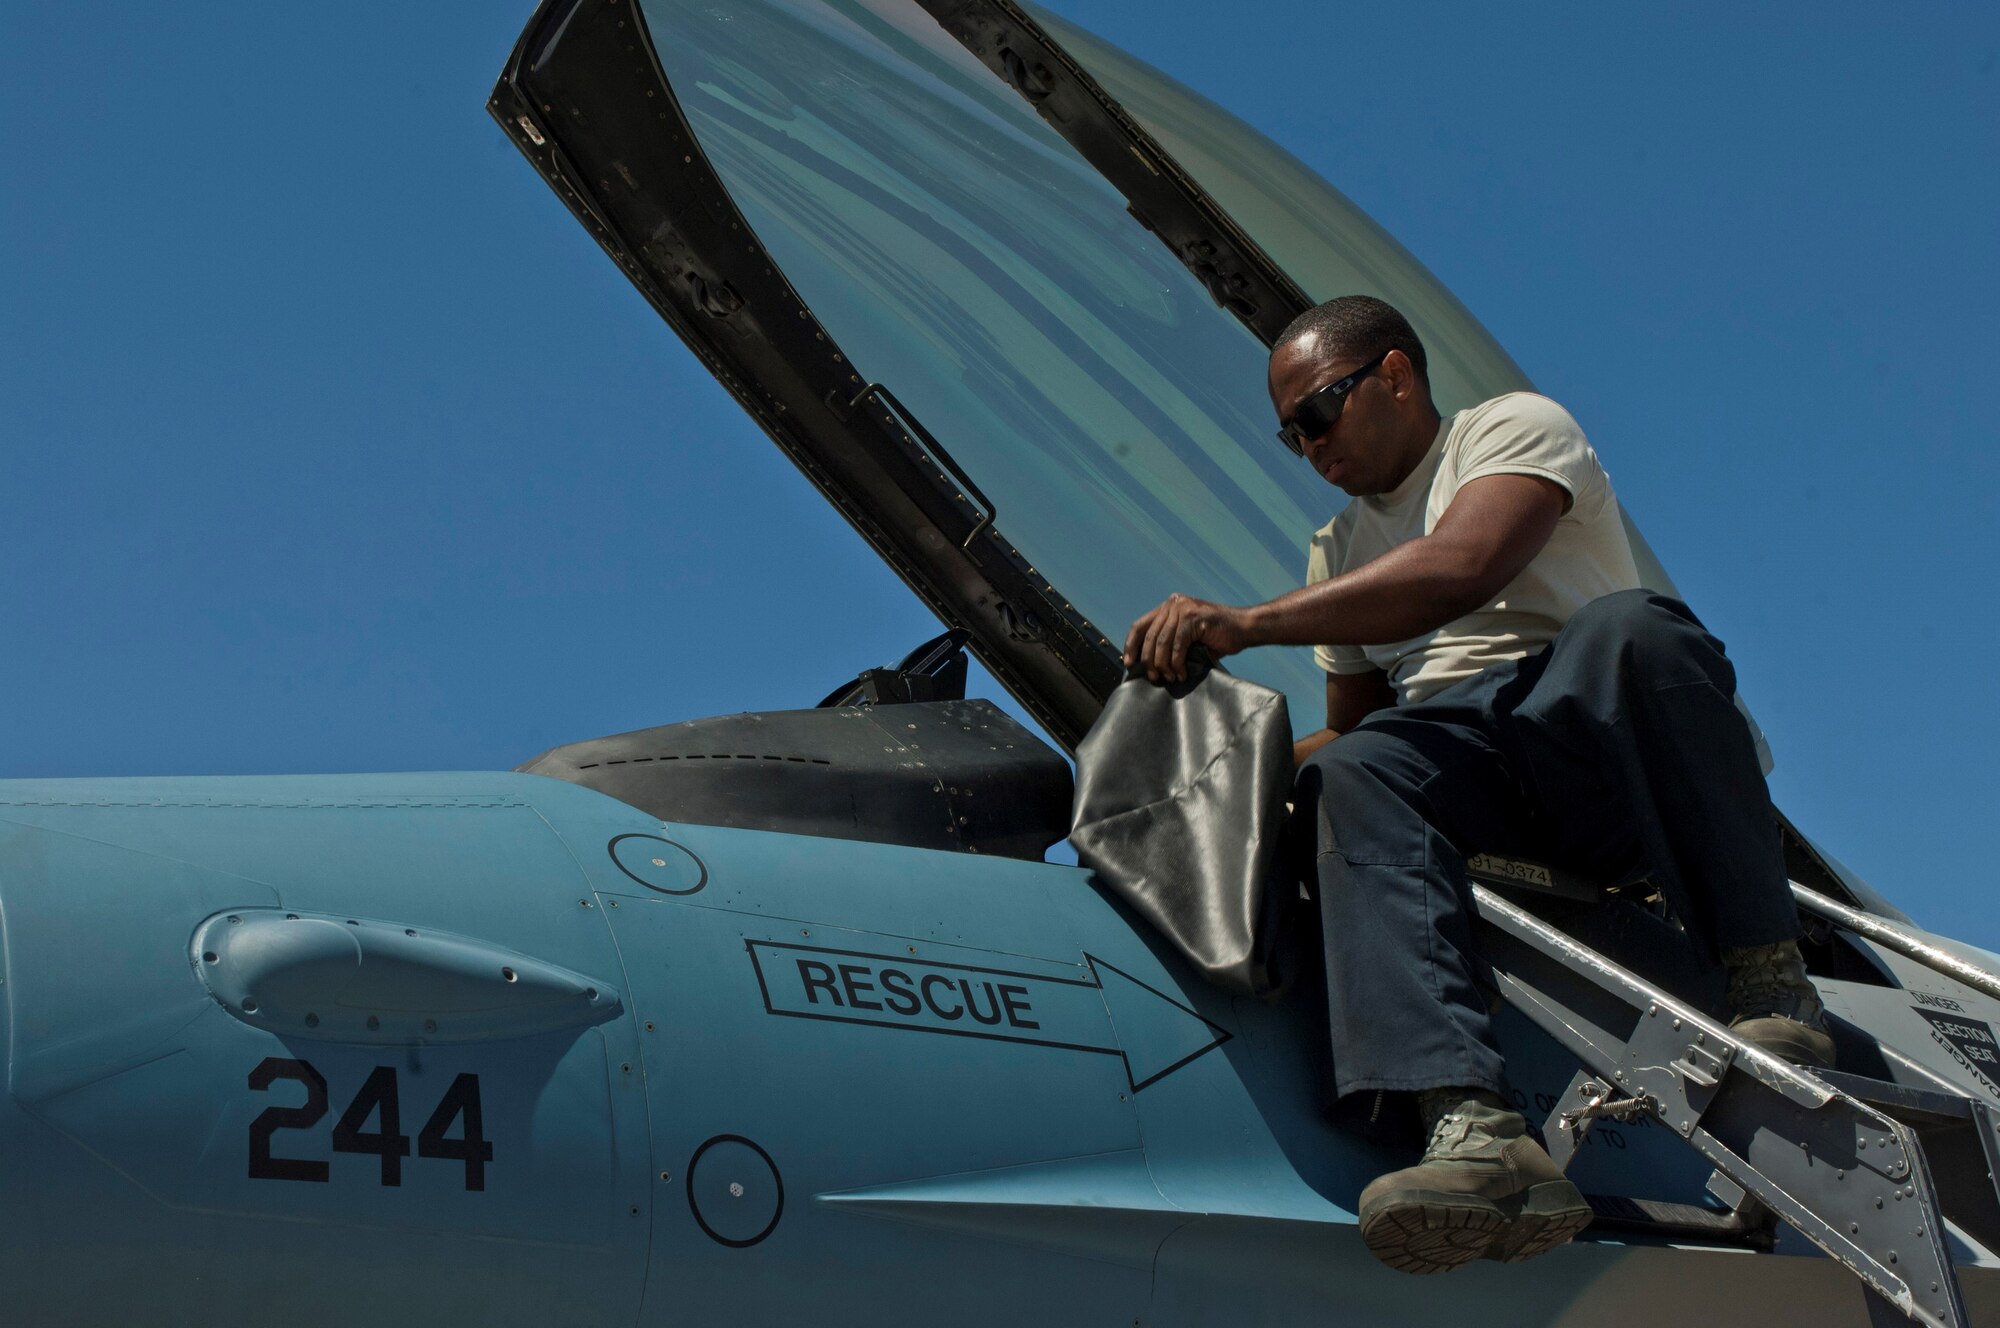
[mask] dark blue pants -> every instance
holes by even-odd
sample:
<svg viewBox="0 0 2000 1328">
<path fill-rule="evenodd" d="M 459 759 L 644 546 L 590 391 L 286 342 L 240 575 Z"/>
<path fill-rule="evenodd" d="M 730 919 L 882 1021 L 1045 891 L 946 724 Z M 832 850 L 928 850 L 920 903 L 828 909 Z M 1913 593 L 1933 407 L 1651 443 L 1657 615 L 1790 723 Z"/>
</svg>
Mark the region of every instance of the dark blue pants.
<svg viewBox="0 0 2000 1328">
<path fill-rule="evenodd" d="M 1768 794 L 1748 726 L 1732 704 L 1736 678 L 1720 644 L 1678 600 L 1638 589 L 1602 597 L 1579 610 L 1548 648 L 1531 658 L 1499 664 L 1420 703 L 1379 711 L 1307 760 L 1298 774 L 1296 808 L 1315 817 L 1316 872 L 1325 943 L 1337 1093 L 1453 1086 L 1504 1087 L 1472 944 L 1465 857 L 1481 852 L 1530 857 L 1601 878 L 1645 872 L 1702 949 L 1766 944 L 1800 935 Z"/>
</svg>

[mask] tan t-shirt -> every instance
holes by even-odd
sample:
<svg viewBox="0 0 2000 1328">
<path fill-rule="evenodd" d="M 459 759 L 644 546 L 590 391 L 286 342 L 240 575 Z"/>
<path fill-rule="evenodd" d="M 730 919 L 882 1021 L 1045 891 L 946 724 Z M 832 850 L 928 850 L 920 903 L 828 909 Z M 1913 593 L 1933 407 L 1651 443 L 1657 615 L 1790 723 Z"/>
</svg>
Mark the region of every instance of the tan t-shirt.
<svg viewBox="0 0 2000 1328">
<path fill-rule="evenodd" d="M 1344 674 L 1383 668 L 1404 704 L 1419 701 L 1500 661 L 1522 658 L 1545 648 L 1578 607 L 1600 596 L 1640 585 L 1622 517 L 1607 475 L 1575 420 L 1557 403 L 1533 393 L 1512 393 L 1486 401 L 1442 421 L 1437 438 L 1414 472 L 1391 493 L 1355 499 L 1311 540 L 1307 582 L 1316 583 L 1369 562 L 1398 545 L 1430 533 L 1463 484 L 1487 475 L 1517 473 L 1542 476 L 1562 486 L 1572 498 L 1544 548 L 1493 601 L 1421 637 L 1388 644 L 1318 646 L 1314 654 L 1323 669 Z"/>
</svg>

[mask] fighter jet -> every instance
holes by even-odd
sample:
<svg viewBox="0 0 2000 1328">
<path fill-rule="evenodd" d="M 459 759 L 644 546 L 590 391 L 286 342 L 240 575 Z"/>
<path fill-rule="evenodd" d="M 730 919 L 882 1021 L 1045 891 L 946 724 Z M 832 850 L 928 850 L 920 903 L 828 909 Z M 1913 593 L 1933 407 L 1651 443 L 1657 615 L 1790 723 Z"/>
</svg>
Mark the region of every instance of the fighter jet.
<svg viewBox="0 0 2000 1328">
<path fill-rule="evenodd" d="M 967 1325 L 1925 1323 L 1948 1328 L 2000 1317 L 1999 985 L 1992 957 L 1925 933 L 1786 822 L 1786 849 L 1843 1070 L 1806 1074 L 1734 1041 L 1644 881 L 1575 882 L 1539 863 L 1484 861 L 1479 903 L 1515 1095 L 1599 1211 L 1585 1237 L 1525 1268 L 1490 1262 L 1422 1280 L 1376 1265 L 1354 1227 L 1360 1186 L 1407 1157 L 1324 1111 L 1325 1017 L 1302 934 L 1289 987 L 1269 1002 L 1217 991 L 1085 870 L 1044 860 L 1068 829 L 1071 751 L 1121 678 L 1115 632 L 1173 588 L 1242 603 L 1291 587 L 1327 491 L 1270 441 L 1261 365 L 1270 339 L 1318 297 L 1373 292 L 1412 315 L 1446 411 L 1529 384 L 1507 355 L 1418 263 L 1333 189 L 1248 127 L 1110 45 L 1015 0 L 547 0 L 530 21 L 490 100 L 493 118 L 665 322 L 951 630 L 824 698 L 571 743 L 500 773 L 35 781 L 0 783 L 0 1060 L 0 1307 L 18 1324 Z M 1239 667 L 1310 715 L 1321 685 L 1304 653 L 1258 652 Z M 1056 748 L 965 689 L 967 648 L 1045 728 Z M 1672 584 L 1633 531 L 1648 583 Z"/>
</svg>

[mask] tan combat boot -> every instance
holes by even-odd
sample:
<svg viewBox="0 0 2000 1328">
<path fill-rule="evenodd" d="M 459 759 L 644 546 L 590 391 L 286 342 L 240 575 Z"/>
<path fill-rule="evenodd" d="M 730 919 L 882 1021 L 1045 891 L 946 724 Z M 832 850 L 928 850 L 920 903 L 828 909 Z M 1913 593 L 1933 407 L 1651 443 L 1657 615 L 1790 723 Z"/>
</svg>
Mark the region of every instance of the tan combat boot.
<svg viewBox="0 0 2000 1328">
<path fill-rule="evenodd" d="M 1380 1177 L 1363 1190 L 1359 1205 L 1360 1230 L 1371 1253 L 1388 1266 L 1414 1274 L 1446 1272 L 1481 1256 L 1510 1262 L 1530 1258 L 1567 1242 L 1586 1227 L 1594 1215 L 1584 1198 L 1528 1133 L 1525 1118 L 1505 1108 L 1495 1093 L 1471 1089 L 1438 1089 L 1419 1095 L 1425 1119 L 1434 1121 L 1428 1147 L 1418 1165 Z"/>
<path fill-rule="evenodd" d="M 1824 1021 L 1824 1010 L 1816 990 L 1808 978 L 1797 941 L 1786 941 L 1764 946 L 1722 949 L 1722 957 L 1728 972 L 1728 1001 L 1731 1030 L 1743 1039 L 1791 1063 L 1810 1067 L 1833 1068 L 1835 1045 Z"/>
</svg>

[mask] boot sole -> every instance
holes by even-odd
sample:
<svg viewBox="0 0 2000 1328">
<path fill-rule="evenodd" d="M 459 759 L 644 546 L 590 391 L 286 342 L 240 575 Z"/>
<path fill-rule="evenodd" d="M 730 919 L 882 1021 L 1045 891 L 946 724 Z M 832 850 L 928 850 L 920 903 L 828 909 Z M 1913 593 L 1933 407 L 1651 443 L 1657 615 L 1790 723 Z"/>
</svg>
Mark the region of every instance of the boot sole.
<svg viewBox="0 0 2000 1328">
<path fill-rule="evenodd" d="M 1499 1202 L 1472 1196 L 1420 1190 L 1393 1191 L 1360 1217 L 1363 1241 L 1378 1260 L 1397 1271 L 1420 1275 L 1447 1272 L 1480 1258 L 1516 1262 L 1542 1254 L 1572 1239 L 1590 1223 L 1594 1213 L 1570 1181 L 1560 1180 L 1541 1183 Z"/>
<path fill-rule="evenodd" d="M 1535 1257 L 1567 1243 L 1582 1232 L 1594 1218 L 1594 1212 L 1575 1185 L 1565 1179 L 1546 1182 L 1530 1187 L 1521 1198 L 1521 1212 L 1481 1257 L 1504 1262 L 1518 1262 Z"/>
</svg>

